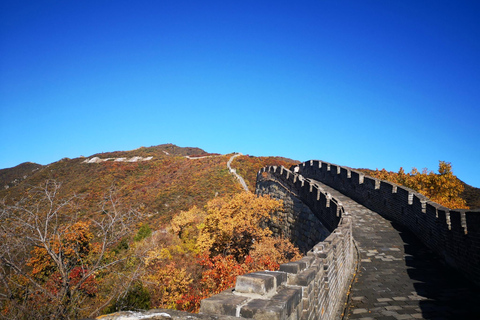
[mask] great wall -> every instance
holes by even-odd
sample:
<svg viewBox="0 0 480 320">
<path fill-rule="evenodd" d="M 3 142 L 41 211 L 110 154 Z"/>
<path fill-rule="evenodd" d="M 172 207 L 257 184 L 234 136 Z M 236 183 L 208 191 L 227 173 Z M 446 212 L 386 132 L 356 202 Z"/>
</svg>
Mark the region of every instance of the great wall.
<svg viewBox="0 0 480 320">
<path fill-rule="evenodd" d="M 306 253 L 300 261 L 282 264 L 279 271 L 256 272 L 238 277 L 235 287 L 202 301 L 199 315 L 162 309 L 141 316 L 125 313 L 119 319 L 240 319 L 444 319 L 480 319 L 477 303 L 480 297 L 480 210 L 451 210 L 438 205 L 412 190 L 384 181 L 373 178 L 353 169 L 319 161 L 308 161 L 290 169 L 272 166 L 261 169 L 257 175 L 256 194 L 268 194 L 285 202 L 285 211 L 281 222 L 269 226 L 275 232 L 289 236 L 296 245 Z"/>
</svg>

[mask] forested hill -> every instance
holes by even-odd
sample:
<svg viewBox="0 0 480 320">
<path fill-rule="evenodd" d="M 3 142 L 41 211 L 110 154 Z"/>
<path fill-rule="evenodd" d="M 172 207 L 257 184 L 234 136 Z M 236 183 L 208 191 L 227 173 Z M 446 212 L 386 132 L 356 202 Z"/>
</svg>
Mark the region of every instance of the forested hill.
<svg viewBox="0 0 480 320">
<path fill-rule="evenodd" d="M 25 162 L 14 167 L 5 169 L 0 169 L 0 186 L 5 189 L 19 184 L 28 177 L 32 175 L 36 171 L 42 168 L 43 166 L 37 163 Z"/>
<path fill-rule="evenodd" d="M 461 196 L 466 202 L 468 206 L 472 209 L 480 209 L 480 188 L 476 188 L 462 182 L 464 186 L 464 190 L 461 195 Z"/>
<path fill-rule="evenodd" d="M 134 150 L 99 153 L 90 156 L 72 159 L 66 158 L 45 166 L 32 163 L 24 163 L 12 168 L 0 170 L 0 198 L 12 202 L 23 197 L 26 191 L 45 182 L 50 178 L 62 184 L 60 191 L 63 196 L 77 195 L 79 210 L 86 216 L 98 215 L 98 204 L 111 189 L 115 189 L 121 202 L 146 214 L 148 222 L 162 225 L 182 210 L 188 210 L 194 205 L 201 208 L 209 200 L 217 196 L 232 194 L 242 191 L 242 187 L 228 171 L 226 163 L 233 154 L 226 155 L 212 154 L 198 148 L 179 147 L 171 144 L 149 147 L 142 147 Z M 298 162 L 293 160 L 275 157 L 262 157 L 240 156 L 233 161 L 232 167 L 242 174 L 250 188 L 254 191 L 256 172 L 265 165 L 283 165 L 287 167 Z"/>
</svg>

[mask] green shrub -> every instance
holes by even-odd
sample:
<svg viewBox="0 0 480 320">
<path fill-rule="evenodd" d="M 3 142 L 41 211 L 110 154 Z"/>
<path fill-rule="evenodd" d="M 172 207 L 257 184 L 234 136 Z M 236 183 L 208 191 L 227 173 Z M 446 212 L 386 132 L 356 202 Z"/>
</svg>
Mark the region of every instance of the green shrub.
<svg viewBox="0 0 480 320">
<path fill-rule="evenodd" d="M 137 242 L 142 240 L 148 237 L 152 234 L 152 231 L 148 224 L 142 224 L 142 225 L 138 231 L 134 238 L 134 241 Z"/>
<path fill-rule="evenodd" d="M 144 288 L 142 282 L 136 282 L 129 290 L 125 295 L 121 296 L 110 305 L 104 311 L 105 314 L 126 310 L 138 311 L 141 310 L 146 310 L 150 309 L 151 302 L 150 299 L 150 294 L 146 288 Z"/>
</svg>

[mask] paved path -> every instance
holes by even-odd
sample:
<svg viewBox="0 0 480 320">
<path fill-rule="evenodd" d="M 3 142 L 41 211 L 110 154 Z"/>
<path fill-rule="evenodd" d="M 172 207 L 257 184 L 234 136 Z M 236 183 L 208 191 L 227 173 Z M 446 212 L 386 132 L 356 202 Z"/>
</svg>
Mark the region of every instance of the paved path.
<svg viewBox="0 0 480 320">
<path fill-rule="evenodd" d="M 249 191 L 248 187 L 245 182 L 243 178 L 238 174 L 237 174 L 235 169 L 232 169 L 231 164 L 234 158 L 240 156 L 244 154 L 240 153 L 236 153 L 228 160 L 227 165 L 228 168 L 231 173 L 238 179 L 242 186 L 245 190 L 247 192 Z"/>
<path fill-rule="evenodd" d="M 393 319 L 480 319 L 480 298 L 480 288 L 473 286 L 456 271 L 444 265 L 441 259 L 423 245 L 412 233 L 384 218 L 324 184 L 317 182 L 342 203 L 347 211 L 352 215 L 354 223 L 353 235 L 359 252 L 359 263 L 357 275 L 352 286 L 348 307 L 344 319 Z"/>
</svg>

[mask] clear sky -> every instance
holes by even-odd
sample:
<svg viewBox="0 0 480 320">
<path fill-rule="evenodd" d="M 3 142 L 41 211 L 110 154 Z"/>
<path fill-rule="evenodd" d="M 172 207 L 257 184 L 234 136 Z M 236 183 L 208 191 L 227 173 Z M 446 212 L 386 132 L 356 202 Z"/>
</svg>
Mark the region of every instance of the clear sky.
<svg viewBox="0 0 480 320">
<path fill-rule="evenodd" d="M 65 157 L 73 158 L 105 151 L 127 150 L 166 143 L 202 148 L 209 152 L 223 153 L 238 152 L 258 156 L 283 156 L 303 161 L 316 159 L 357 168 L 384 168 L 397 171 L 401 165 L 408 171 L 413 167 L 437 170 L 439 160 L 451 162 L 455 174 L 470 185 L 480 188 L 480 1 L 407 0 L 403 1 L 271 1 L 227 0 L 211 1 L 33 0 L 1 0 L 0 8 L 0 168 L 12 167 L 26 161 L 48 164 Z"/>
</svg>

